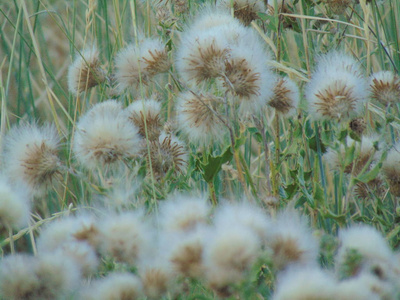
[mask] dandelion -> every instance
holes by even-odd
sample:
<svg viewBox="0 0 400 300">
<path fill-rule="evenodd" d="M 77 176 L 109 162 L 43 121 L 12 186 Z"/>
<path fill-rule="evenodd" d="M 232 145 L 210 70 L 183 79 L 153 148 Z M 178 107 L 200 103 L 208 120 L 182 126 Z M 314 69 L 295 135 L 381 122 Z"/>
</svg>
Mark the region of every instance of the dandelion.
<svg viewBox="0 0 400 300">
<path fill-rule="evenodd" d="M 356 62 L 350 57 L 344 54 L 341 55 L 339 52 L 333 52 L 321 58 L 319 63 L 306 89 L 306 94 L 309 104 L 310 115 L 317 120 L 321 119 L 342 121 L 355 118 L 361 115 L 364 104 L 367 98 L 367 90 L 366 82 L 362 76 Z"/>
<path fill-rule="evenodd" d="M 222 122 L 220 118 L 221 114 L 222 106 L 221 100 L 212 94 L 204 93 L 197 94 L 189 91 L 182 93 L 178 96 L 177 112 L 177 116 L 179 128 L 188 139 L 192 143 L 196 145 L 209 145 L 215 141 L 220 141 L 227 137 L 228 133 L 227 127 Z"/>
<path fill-rule="evenodd" d="M 337 293 L 336 298 L 342 300 L 363 300 L 367 299 L 372 300 L 380 300 L 379 295 L 372 291 L 372 289 L 367 288 L 363 279 L 361 275 L 357 277 L 348 279 L 341 281 L 337 287 Z"/>
<path fill-rule="evenodd" d="M 394 256 L 381 233 L 371 226 L 363 225 L 357 225 L 341 231 L 340 230 L 339 237 L 341 245 L 336 258 L 336 268 L 341 276 L 353 276 L 358 274 L 366 263 L 390 263 L 394 258 Z"/>
<path fill-rule="evenodd" d="M 247 202 L 234 203 L 226 202 L 219 206 L 216 210 L 214 214 L 214 223 L 216 227 L 225 227 L 234 226 L 235 224 L 239 224 L 248 228 L 255 232 L 261 240 L 265 239 L 265 235 L 267 231 L 269 231 L 271 225 L 271 221 L 263 209 Z"/>
<path fill-rule="evenodd" d="M 215 229 L 208 238 L 204 246 L 204 255 L 203 257 L 206 268 L 205 278 L 209 286 L 218 293 L 229 290 L 229 285 L 240 282 L 243 278 L 246 272 L 251 266 L 260 253 L 261 246 L 261 242 L 256 233 L 246 227 L 237 224 L 236 226 L 222 226 Z"/>
<path fill-rule="evenodd" d="M 175 136 L 171 135 L 166 135 L 163 133 L 161 133 L 158 141 L 151 141 L 149 147 L 150 145 L 150 156 L 146 155 L 148 154 L 147 149 L 143 150 L 147 158 L 148 165 L 150 166 L 150 160 L 151 162 L 151 166 L 153 171 L 153 175 L 157 178 L 161 178 L 167 174 L 170 170 L 174 170 L 175 173 L 182 172 L 187 160 L 187 154 L 185 150 L 184 144 L 180 141 Z"/>
<path fill-rule="evenodd" d="M 140 264 L 139 269 L 139 276 L 141 280 L 143 288 L 143 292 L 146 297 L 150 299 L 159 299 L 168 292 L 172 291 L 174 275 L 170 265 L 162 259 L 157 255 L 158 259 L 152 259 L 152 262 L 147 261 Z"/>
<path fill-rule="evenodd" d="M 299 89 L 296 83 L 294 83 L 291 79 L 287 78 L 281 78 L 276 81 L 275 86 L 273 90 L 273 96 L 269 99 L 268 104 L 270 107 L 274 108 L 276 112 L 280 113 L 280 114 L 289 116 L 294 115 L 298 106 L 300 99 L 300 94 Z"/>
<path fill-rule="evenodd" d="M 329 300 L 336 299 L 337 290 L 337 284 L 333 277 L 329 274 L 317 268 L 312 268 L 308 267 L 308 268 L 289 269 L 279 277 L 275 291 L 272 298 L 274 300 L 303 300 L 308 299 Z"/>
<path fill-rule="evenodd" d="M 349 129 L 357 135 L 361 137 L 366 128 L 366 123 L 364 119 L 362 118 L 356 118 L 352 120 L 351 120 L 349 124 Z"/>
<path fill-rule="evenodd" d="M 160 209 L 159 207 L 160 215 L 159 220 L 161 228 L 166 231 L 175 232 L 183 232 L 192 231 L 199 225 L 208 223 L 207 222 L 211 207 L 204 197 L 198 197 L 179 195 L 177 196 L 172 196 L 167 200 L 160 204 Z"/>
<path fill-rule="evenodd" d="M 258 12 L 265 13 L 266 9 L 265 3 L 261 0 L 234 0 L 233 3 L 229 0 L 222 0 L 218 2 L 220 6 L 225 8 L 229 8 L 233 5 L 234 14 L 235 18 L 239 19 L 244 25 L 248 26 L 254 20 L 258 19 Z"/>
<path fill-rule="evenodd" d="M 266 233 L 267 245 L 272 251 L 272 260 L 275 267 L 279 270 L 285 269 L 290 264 L 306 266 L 315 264 L 318 254 L 319 249 L 318 244 L 307 225 L 306 220 L 299 215 L 295 210 L 286 210 L 278 215 L 276 220 L 269 232 Z"/>
<path fill-rule="evenodd" d="M 60 140 L 56 129 L 51 125 L 45 125 L 41 127 L 35 124 L 27 124 L 13 127 L 8 133 L 4 141 L 3 164 L 4 168 L 4 172 L 10 179 L 14 183 L 22 182 L 28 186 L 30 191 L 34 196 L 38 196 L 42 195 L 52 186 L 61 170 L 61 162 L 58 155 Z"/>
<path fill-rule="evenodd" d="M 179 46 L 176 58 L 176 63 L 177 69 L 181 77 L 186 83 L 193 84 L 197 84 L 214 79 L 222 75 L 225 69 L 225 62 L 228 56 L 229 50 L 228 41 L 217 31 L 210 29 L 211 30 L 198 32 L 188 31 L 182 38 L 181 46 Z"/>
<path fill-rule="evenodd" d="M 372 99 L 377 101 L 381 103 L 386 106 L 397 103 L 400 98 L 400 77 L 396 74 L 390 71 L 381 71 L 371 75 L 370 82 L 371 91 L 371 95 Z"/>
<path fill-rule="evenodd" d="M 129 273 L 116 272 L 110 274 L 106 277 L 95 280 L 87 287 L 81 291 L 79 299 L 86 300 L 98 300 L 121 299 L 126 299 L 133 300 L 138 299 L 143 295 L 142 286 L 140 280 L 136 275 Z"/>
<path fill-rule="evenodd" d="M 389 152 L 382 166 L 382 171 L 390 187 L 390 193 L 398 198 L 400 195 L 400 151 L 398 150 L 400 145 L 396 144 Z"/>
<path fill-rule="evenodd" d="M 95 47 L 88 49 L 84 50 L 81 55 L 77 58 L 69 68 L 68 75 L 68 85 L 70 92 L 76 95 L 100 84 L 106 79 L 105 74 L 101 67 L 101 63 L 99 57 L 99 52 Z"/>
<path fill-rule="evenodd" d="M 226 62 L 225 67 L 225 72 L 223 86 L 225 90 L 229 91 L 232 95 L 236 96 L 236 100 L 239 104 L 239 110 L 244 113 L 248 113 L 259 114 L 265 106 L 267 102 L 273 95 L 273 85 L 275 81 L 274 76 L 267 66 L 267 62 L 269 54 L 259 49 L 263 47 L 257 41 L 253 41 L 253 45 L 241 46 L 232 49 L 230 57 Z"/>
<path fill-rule="evenodd" d="M 162 127 L 160 114 L 161 110 L 161 104 L 155 100 L 149 99 L 151 100 L 138 100 L 129 105 L 125 110 L 128 117 L 132 122 L 139 130 L 139 134 L 144 138 L 149 137 L 147 138 L 151 141 L 157 140 L 160 134 Z"/>
<path fill-rule="evenodd" d="M 143 213 L 139 212 L 125 212 L 118 215 L 112 215 L 103 219 L 99 227 L 100 242 L 98 246 L 99 252 L 103 255 L 108 255 L 115 259 L 116 261 L 134 265 L 141 257 L 150 252 L 153 239 L 153 233 L 151 227 L 145 222 Z"/>
<path fill-rule="evenodd" d="M 28 225 L 30 213 L 30 207 L 28 195 L 28 190 L 22 186 L 19 186 L 17 190 L 16 187 L 12 187 L 11 185 L 3 175 L 0 175 L 0 228 L 4 227 L 9 228 L 19 229 L 23 227 Z"/>
<path fill-rule="evenodd" d="M 199 278 L 203 275 L 205 270 L 203 261 L 203 257 L 205 238 L 208 232 L 208 228 L 204 227 L 198 226 L 194 231 L 182 233 L 177 235 L 177 240 L 171 247 L 170 256 L 169 258 L 175 270 L 180 274 L 186 277 Z"/>
<path fill-rule="evenodd" d="M 132 159 L 139 153 L 141 140 L 136 126 L 129 121 L 123 111 L 121 105 L 114 100 L 110 100 L 94 105 L 86 114 L 81 117 L 77 125 L 77 129 L 74 140 L 73 149 L 76 157 L 82 165 L 89 169 L 93 169 L 99 166 L 114 166 L 119 162 L 125 159 Z"/>
<path fill-rule="evenodd" d="M 202 10 L 197 13 L 193 21 L 190 25 L 188 31 L 192 32 L 207 31 L 211 29 L 214 30 L 222 25 L 233 26 L 236 24 L 240 24 L 237 19 L 231 16 L 230 12 L 220 7 L 214 5 L 213 3 L 209 5 L 205 5 Z"/>
<path fill-rule="evenodd" d="M 168 53 L 164 45 L 160 40 L 153 38 L 148 38 L 146 39 L 142 39 L 138 45 L 130 44 L 118 53 L 115 59 L 115 77 L 118 87 L 119 92 L 121 93 L 126 89 L 130 87 L 136 88 L 141 84 L 147 84 L 152 77 L 158 74 L 163 73 L 168 71 L 170 64 L 168 57 Z"/>
</svg>

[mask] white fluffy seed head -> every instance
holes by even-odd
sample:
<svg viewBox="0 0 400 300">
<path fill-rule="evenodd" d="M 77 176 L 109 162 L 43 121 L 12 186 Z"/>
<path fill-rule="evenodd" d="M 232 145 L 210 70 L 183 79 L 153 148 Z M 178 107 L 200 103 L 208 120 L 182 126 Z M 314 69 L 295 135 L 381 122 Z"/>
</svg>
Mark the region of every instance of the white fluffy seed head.
<svg viewBox="0 0 400 300">
<path fill-rule="evenodd" d="M 262 0 L 234 0 L 233 2 L 230 0 L 219 0 L 218 3 L 219 6 L 229 11 L 233 6 L 235 18 L 239 19 L 243 24 L 247 26 L 254 20 L 259 19 L 257 12 L 264 13 L 266 10 L 266 3 Z"/>
<path fill-rule="evenodd" d="M 390 186 L 390 192 L 397 197 L 400 196 L 400 143 L 396 143 L 389 151 L 387 156 L 383 163 L 382 167 L 382 171 L 384 175 Z"/>
<path fill-rule="evenodd" d="M 129 273 L 116 272 L 110 274 L 106 277 L 99 279 L 95 280 L 87 287 L 82 290 L 79 296 L 79 299 L 86 300 L 99 300 L 122 299 L 133 299 L 131 300 L 140 299 L 143 293 L 142 290 L 142 286 L 140 280 L 136 275 Z"/>
<path fill-rule="evenodd" d="M 60 172 L 61 163 L 58 154 L 60 139 L 57 131 L 54 126 L 47 124 L 40 127 L 36 124 L 26 124 L 13 127 L 7 134 L 4 140 L 3 163 L 4 168 L 3 171 L 13 183 L 22 182 L 29 187 L 30 192 L 35 196 L 41 196 L 52 186 Z"/>
<path fill-rule="evenodd" d="M 127 263 L 133 265 L 137 263 L 141 258 L 152 251 L 154 240 L 154 233 L 151 226 L 145 221 L 143 213 L 139 211 L 137 212 L 125 212 L 118 215 L 111 215 L 103 219 L 99 226 L 99 234 L 100 238 L 99 245 L 99 250 L 102 255 L 109 255 L 117 261 Z"/>
<path fill-rule="evenodd" d="M 69 90 L 72 94 L 76 95 L 101 83 L 105 80 L 105 76 L 104 72 L 101 68 L 101 63 L 99 57 L 99 52 L 96 47 L 92 47 L 84 50 L 78 56 L 73 63 L 69 68 L 68 73 L 68 84 Z"/>
<path fill-rule="evenodd" d="M 334 51 L 320 57 L 318 63 L 310 81 L 307 86 L 305 94 L 309 104 L 309 112 L 313 119 L 318 120 L 324 119 L 331 120 L 338 120 L 340 121 L 355 118 L 361 115 L 368 96 L 368 85 L 357 62 L 351 57 L 344 53 Z"/>
<path fill-rule="evenodd" d="M 340 300 L 366 300 L 364 299 L 373 300 L 380 300 L 379 295 L 372 291 L 372 290 L 369 286 L 365 284 L 365 280 L 363 280 L 362 276 L 358 276 L 358 277 L 347 279 L 340 282 L 337 287 L 337 293 L 336 297 Z"/>
<path fill-rule="evenodd" d="M 277 78 L 273 91 L 273 96 L 269 99 L 268 104 L 270 107 L 274 108 L 276 112 L 286 116 L 292 116 L 296 113 L 300 100 L 300 93 L 298 85 L 294 81 L 287 77 L 283 77 L 281 78 Z"/>
<path fill-rule="evenodd" d="M 167 72 L 170 66 L 170 62 L 168 57 L 168 53 L 163 43 L 159 39 L 151 38 L 144 38 L 139 41 L 137 45 L 133 43 L 119 51 L 115 59 L 115 77 L 117 84 L 117 90 L 121 93 L 128 88 L 137 88 L 141 84 L 147 84 L 152 77 L 160 73 Z"/>
<path fill-rule="evenodd" d="M 400 98 L 400 77 L 393 72 L 389 71 L 381 71 L 376 73 L 375 73 L 370 76 L 370 83 L 371 95 L 372 99 L 377 101 L 387 106 L 398 102 Z"/>
<path fill-rule="evenodd" d="M 89 169 L 93 169 L 98 166 L 102 167 L 109 166 L 117 166 L 122 160 L 134 158 L 138 153 L 140 149 L 140 138 L 137 127 L 129 120 L 123 112 L 121 104 L 112 99 L 104 102 L 94 105 L 86 114 L 82 116 L 78 122 L 73 144 L 73 149 L 76 157 L 82 165 Z"/>
<path fill-rule="evenodd" d="M 248 41 L 247 45 L 241 44 L 231 50 L 230 56 L 225 65 L 225 73 L 223 81 L 223 88 L 231 93 L 235 98 L 235 102 L 239 107 L 239 112 L 244 115 L 248 113 L 259 115 L 262 112 L 267 102 L 273 95 L 273 87 L 276 80 L 274 75 L 267 65 L 267 61 L 271 58 L 257 38 L 252 41 Z"/>
<path fill-rule="evenodd" d="M 381 233 L 373 227 L 365 225 L 354 225 L 339 232 L 340 246 L 336 259 L 337 268 L 341 268 L 346 263 L 348 254 L 350 250 L 356 250 L 362 257 L 365 262 L 390 262 L 394 260 L 394 256 L 392 252 Z"/>
<path fill-rule="evenodd" d="M 30 203 L 28 195 L 28 191 L 23 185 L 19 185 L 18 188 L 12 186 L 8 181 L 5 176 L 0 174 L 0 229 L 4 227 L 19 229 L 23 227 L 28 225 L 30 213 Z"/>
<path fill-rule="evenodd" d="M 337 286 L 336 282 L 331 274 L 327 273 L 320 269 L 307 267 L 309 268 L 301 268 L 290 269 L 281 274 L 278 279 L 276 288 L 272 300 L 309 300 L 313 299 L 324 300 L 329 300 L 336 299 L 336 290 Z"/>
<path fill-rule="evenodd" d="M 160 204 L 160 209 L 159 207 L 160 215 L 159 220 L 161 228 L 168 232 L 179 232 L 192 231 L 199 225 L 208 223 L 207 222 L 211 207 L 204 197 L 194 197 L 182 195 L 172 196 L 167 200 Z"/>
<path fill-rule="evenodd" d="M 263 209 L 259 207 L 253 205 L 248 202 L 243 201 L 239 203 L 234 203 L 228 202 L 224 203 L 217 208 L 214 214 L 214 223 L 216 227 L 226 227 L 238 225 L 244 226 L 250 229 L 258 235 L 260 239 L 264 240 L 266 233 L 270 230 L 271 222 L 272 222 L 269 217 Z"/>
<path fill-rule="evenodd" d="M 40 281 L 35 271 L 35 262 L 34 257 L 23 254 L 16 255 L 5 256 L 0 262 L 0 296 L 4 299 L 17 300 L 24 299 L 25 296 L 35 292 L 40 288 Z"/>
<path fill-rule="evenodd" d="M 147 99 L 143 100 L 136 100 L 125 109 L 128 119 L 139 129 L 139 133 L 143 139 L 147 137 L 151 141 L 157 140 L 160 135 L 162 127 L 160 114 L 161 112 L 161 103 L 155 100 L 151 99 Z M 145 134 L 147 129 L 147 135 Z"/>
<path fill-rule="evenodd" d="M 299 265 L 304 266 L 315 265 L 316 263 L 319 251 L 319 246 L 310 229 L 307 224 L 306 220 L 295 211 L 296 210 L 288 209 L 278 215 L 270 231 L 266 232 L 267 246 L 272 252 L 272 259 L 275 267 L 280 270 L 285 268 L 290 265 Z"/>
<path fill-rule="evenodd" d="M 222 114 L 222 102 L 220 99 L 209 93 L 193 93 L 189 91 L 178 94 L 177 103 L 177 115 L 178 125 L 183 134 L 188 138 L 189 142 L 195 145 L 204 146 L 210 145 L 214 142 L 219 142 L 227 138 L 229 131 L 219 118 Z"/>
</svg>

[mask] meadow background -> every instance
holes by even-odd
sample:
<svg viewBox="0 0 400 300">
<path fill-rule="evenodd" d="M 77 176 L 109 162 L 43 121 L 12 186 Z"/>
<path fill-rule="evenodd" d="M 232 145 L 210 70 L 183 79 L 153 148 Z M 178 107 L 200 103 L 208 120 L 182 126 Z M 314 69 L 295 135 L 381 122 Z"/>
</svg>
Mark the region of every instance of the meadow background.
<svg viewBox="0 0 400 300">
<path fill-rule="evenodd" d="M 256 13 L 246 26 L 255 32 L 271 56 L 269 67 L 275 75 L 290 78 L 300 88 L 300 99 L 294 114 L 288 116 L 270 108 L 257 118 L 232 118 L 231 135 L 222 142 L 199 146 L 189 140 L 178 123 L 177 100 L 184 89 L 189 90 L 177 69 L 175 60 L 183 34 L 202 7 L 215 1 L 146 1 L 124 0 L 22 1 L 3 1 L 0 5 L 0 68 L 1 130 L 0 145 L 4 149 L 9 129 L 20 124 L 53 124 L 61 140 L 58 153 L 62 165 L 45 193 L 31 196 L 29 221 L 26 226 L 9 226 L 0 218 L 0 250 L 4 258 L 16 253 L 38 254 L 36 242 L 43 230 L 53 222 L 82 214 L 103 216 L 141 211 L 143 219 L 163 218 L 167 213 L 166 203 L 172 198 L 195 197 L 205 199 L 210 206 L 205 223 L 212 223 L 220 205 L 244 201 L 263 212 L 268 220 L 279 220 L 280 213 L 289 210 L 299 218 L 299 224 L 308 224 L 309 232 L 319 245 L 317 260 L 320 268 L 337 271 L 335 256 L 342 241 L 337 237 L 340 230 L 361 222 L 378 230 L 393 253 L 391 264 L 397 267 L 393 274 L 399 274 L 400 211 L 396 188 L 400 181 L 400 173 L 388 175 L 383 169 L 389 152 L 394 149 L 399 138 L 400 120 L 398 101 L 383 103 L 372 97 L 366 102 L 364 111 L 357 119 L 364 131 L 359 133 L 352 120 L 330 119 L 315 120 L 309 112 L 305 91 L 321 55 L 337 50 L 354 57 L 366 79 L 378 71 L 390 71 L 397 75 L 400 68 L 400 1 L 341 1 L 327 0 L 269 1 L 270 8 Z M 125 107 L 139 99 L 154 98 L 161 106 L 160 119 L 164 129 L 173 132 L 180 141 L 176 144 L 184 162 L 166 160 L 178 153 L 161 148 L 153 149 L 146 130 L 143 158 L 123 162 L 124 168 L 115 169 L 102 165 L 88 170 L 73 151 L 78 120 L 95 105 L 114 98 Z M 274 265 L 275 252 L 262 245 L 262 251 L 240 272 L 246 274 L 225 284 L 209 284 L 213 280 L 182 276 L 161 288 L 155 283 L 157 293 L 144 289 L 147 298 L 184 299 L 211 299 L 222 297 L 237 299 L 298 299 L 274 295 L 280 267 Z M 113 85 L 116 55 L 130 43 L 140 45 L 142 37 L 158 37 L 166 47 L 171 64 L 167 71 L 149 84 L 141 81 L 135 88 L 120 93 Z M 74 94 L 68 88 L 68 68 L 92 46 L 97 46 L 101 68 L 107 77 L 99 85 Z M 114 272 L 127 272 L 145 278 L 135 263 L 120 261 L 103 249 L 96 249 L 96 267 L 82 278 L 84 287 Z M 359 169 L 355 166 L 363 157 L 361 142 L 364 135 L 369 137 L 378 156 L 368 156 Z M 340 279 L 351 277 L 361 269 L 362 259 L 354 253 L 345 264 L 349 269 Z M 55 292 L 62 299 L 92 299 L 82 294 L 64 286 L 63 292 Z M 400 286 L 397 280 L 391 292 L 374 292 L 378 299 L 398 299 Z M 177 207 L 167 211 L 177 218 L 191 214 Z M 398 78 L 394 93 L 399 101 L 400 82 Z M 400 170 L 400 158 L 389 163 Z M 26 294 L 23 299 L 48 299 Z M 121 295 L 108 299 L 136 299 L 132 295 L 125 298 Z M 232 0 L 230 12 L 234 15 L 236 1 Z M 0 205 L 0 214 L 7 214 L 7 209 Z M 4 153 L 2 169 L 4 165 L 8 158 Z M 391 283 L 388 276 L 380 280 Z M 340 161 L 332 168 L 334 159 Z M 301 233 L 295 233 L 300 241 Z"/>
</svg>

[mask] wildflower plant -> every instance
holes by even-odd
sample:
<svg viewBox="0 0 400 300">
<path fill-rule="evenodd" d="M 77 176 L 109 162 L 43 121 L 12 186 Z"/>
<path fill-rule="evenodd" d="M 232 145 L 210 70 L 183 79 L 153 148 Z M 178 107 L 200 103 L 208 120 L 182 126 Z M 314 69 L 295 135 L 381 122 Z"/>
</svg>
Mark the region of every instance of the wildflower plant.
<svg viewBox="0 0 400 300">
<path fill-rule="evenodd" d="M 319 299 L 400 299 L 400 224 L 399 89 L 398 24 L 400 8 L 398 1 L 280 1 L 226 0 L 72 1 L 1 1 L 0 87 L 0 299 L 7 299 Z"/>
</svg>

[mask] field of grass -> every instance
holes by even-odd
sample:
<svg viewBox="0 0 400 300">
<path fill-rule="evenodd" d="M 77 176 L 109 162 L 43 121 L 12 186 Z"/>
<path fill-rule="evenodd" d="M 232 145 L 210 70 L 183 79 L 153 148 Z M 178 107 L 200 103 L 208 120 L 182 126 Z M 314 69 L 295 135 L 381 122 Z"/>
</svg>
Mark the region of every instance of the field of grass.
<svg viewBox="0 0 400 300">
<path fill-rule="evenodd" d="M 299 299 L 400 299 L 400 106 L 400 0 L 354 0 L 215 0 L 72 0 L 9 0 L 0 2 L 0 254 L 0 299 Z"/>
</svg>

